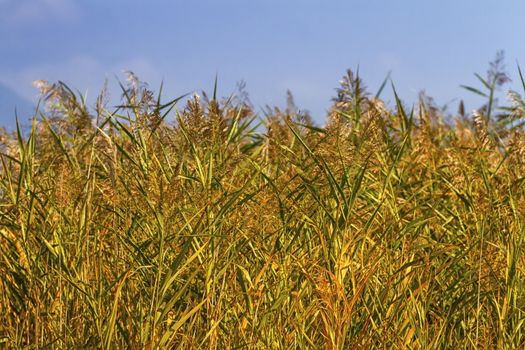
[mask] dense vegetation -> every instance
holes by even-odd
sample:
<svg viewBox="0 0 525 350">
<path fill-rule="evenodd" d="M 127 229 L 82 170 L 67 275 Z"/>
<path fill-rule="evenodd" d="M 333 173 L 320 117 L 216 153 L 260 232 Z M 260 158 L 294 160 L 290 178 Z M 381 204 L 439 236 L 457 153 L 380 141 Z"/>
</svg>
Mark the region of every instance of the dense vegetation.
<svg viewBox="0 0 525 350">
<path fill-rule="evenodd" d="M 338 90 L 325 126 L 317 127 L 290 102 L 286 110 L 274 109 L 259 118 L 244 99 L 191 96 L 180 109 L 176 100 L 164 103 L 132 74 L 123 89 L 123 105 L 110 112 L 106 107 L 104 91 L 93 108 L 64 84 L 38 83 L 43 95 L 41 109 L 30 130 L 1 135 L 0 212 L 0 343 L 9 348 L 239 349 L 394 349 L 525 348 L 525 289 L 525 136 L 520 123 L 525 116 L 525 102 L 513 91 L 508 108 L 497 108 L 493 93 L 507 78 L 494 64 L 486 78 L 479 77 L 483 89 L 467 88 L 487 98 L 486 105 L 469 115 L 462 106 L 456 115 L 448 115 L 423 96 L 414 108 L 406 108 L 397 98 L 392 109 L 366 91 L 360 79 L 349 71 Z"/>
</svg>

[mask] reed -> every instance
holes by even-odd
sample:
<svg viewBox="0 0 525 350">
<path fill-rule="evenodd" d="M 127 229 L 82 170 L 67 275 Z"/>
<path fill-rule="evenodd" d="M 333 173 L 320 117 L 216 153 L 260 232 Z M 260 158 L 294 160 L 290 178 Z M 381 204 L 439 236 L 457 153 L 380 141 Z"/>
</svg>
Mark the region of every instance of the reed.
<svg viewBox="0 0 525 350">
<path fill-rule="evenodd" d="M 291 99 L 287 110 L 276 109 L 260 118 L 243 99 L 219 99 L 216 94 L 190 97 L 182 108 L 175 107 L 181 100 L 162 101 L 132 74 L 123 86 L 123 104 L 110 111 L 103 92 L 92 111 L 82 97 L 63 84 L 38 83 L 44 96 L 30 131 L 1 134 L 0 197 L 0 341 L 6 348 L 205 349 L 440 349 L 445 348 L 516 349 L 525 347 L 525 273 L 524 268 L 525 218 L 524 101 L 513 91 L 511 105 L 498 110 L 492 93 L 502 77 L 494 74 L 485 80 L 487 106 L 470 115 L 463 111 L 449 118 L 426 97 L 410 110 L 396 97 L 396 107 L 390 108 L 366 91 L 358 75 L 347 72 L 324 127 L 314 125 L 308 115 L 298 112 Z"/>
</svg>

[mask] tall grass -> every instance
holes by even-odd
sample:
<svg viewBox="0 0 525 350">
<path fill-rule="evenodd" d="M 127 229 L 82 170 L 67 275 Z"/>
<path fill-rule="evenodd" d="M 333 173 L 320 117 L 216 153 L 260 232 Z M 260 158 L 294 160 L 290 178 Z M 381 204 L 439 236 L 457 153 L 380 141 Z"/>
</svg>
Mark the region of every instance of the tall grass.
<svg viewBox="0 0 525 350">
<path fill-rule="evenodd" d="M 470 115 L 462 111 L 450 120 L 424 96 L 411 111 L 396 97 L 396 106 L 391 109 L 367 93 L 360 79 L 349 71 L 343 80 L 325 126 L 320 128 L 291 104 L 286 110 L 276 109 L 260 120 L 243 100 L 193 95 L 182 109 L 175 107 L 179 99 L 163 102 L 130 74 L 121 107 L 108 111 L 103 91 L 94 109 L 64 84 L 38 83 L 43 93 L 42 105 L 30 131 L 2 135 L 0 187 L 0 342 L 8 348 L 202 349 L 440 349 L 447 348 L 516 349 L 525 347 L 525 273 L 524 269 L 525 217 L 525 136 L 521 127 L 525 104 L 517 93 L 512 93 L 512 105 L 503 110 L 495 109 L 494 94 L 499 76 L 480 77 L 489 94 L 470 87 L 488 98 L 487 106 Z M 174 114 L 176 122 L 165 121 Z"/>
</svg>

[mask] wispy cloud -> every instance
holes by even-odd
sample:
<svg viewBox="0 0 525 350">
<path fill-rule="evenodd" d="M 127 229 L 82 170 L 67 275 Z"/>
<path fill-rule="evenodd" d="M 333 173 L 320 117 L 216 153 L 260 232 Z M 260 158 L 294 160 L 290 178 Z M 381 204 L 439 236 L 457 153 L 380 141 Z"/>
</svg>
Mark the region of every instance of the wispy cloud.
<svg viewBox="0 0 525 350">
<path fill-rule="evenodd" d="M 30 25 L 41 24 L 49 21 L 64 20 L 76 20 L 80 14 L 80 10 L 75 2 L 71 0 L 0 0 L 0 22 L 3 26 L 16 27 Z"/>
<path fill-rule="evenodd" d="M 38 90 L 33 87 L 32 82 L 40 79 L 54 82 L 61 80 L 65 82 L 75 89 L 79 89 L 83 93 L 87 93 L 92 97 L 98 94 L 106 78 L 111 82 L 115 82 L 114 77 L 121 76 L 122 70 L 130 70 L 136 73 L 140 79 L 152 84 L 158 84 L 162 78 L 161 74 L 158 68 L 147 60 L 143 58 L 134 58 L 109 64 L 105 64 L 90 56 L 80 55 L 63 61 L 50 64 L 39 64 L 27 67 L 15 72 L 0 69 L 0 83 L 4 84 L 17 93 L 28 100 L 34 100 L 38 95 Z"/>
</svg>

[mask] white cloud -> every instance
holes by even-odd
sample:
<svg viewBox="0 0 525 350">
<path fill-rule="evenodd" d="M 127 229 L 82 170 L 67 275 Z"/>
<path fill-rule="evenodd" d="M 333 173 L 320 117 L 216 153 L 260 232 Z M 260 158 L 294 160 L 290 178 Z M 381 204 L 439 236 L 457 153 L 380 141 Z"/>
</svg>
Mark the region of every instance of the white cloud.
<svg viewBox="0 0 525 350">
<path fill-rule="evenodd" d="M 78 18 L 80 14 L 79 9 L 73 0 L 0 0 L 0 24 L 12 27 L 17 27 L 29 25 L 40 24 L 50 21 L 59 20 L 74 20 Z"/>
<path fill-rule="evenodd" d="M 90 56 L 76 56 L 64 61 L 51 64 L 41 64 L 24 68 L 16 72 L 4 71 L 0 70 L 0 82 L 4 84 L 16 92 L 21 96 L 32 101 L 38 96 L 38 90 L 33 87 L 32 82 L 36 80 L 46 80 L 50 82 L 63 81 L 73 89 L 77 89 L 83 93 L 87 93 L 90 101 L 93 101 L 102 87 L 105 79 L 114 84 L 116 76 L 123 80 L 122 70 L 131 70 L 142 80 L 151 84 L 154 89 L 159 85 L 162 77 L 157 67 L 141 57 L 118 62 L 107 65 Z"/>
</svg>

